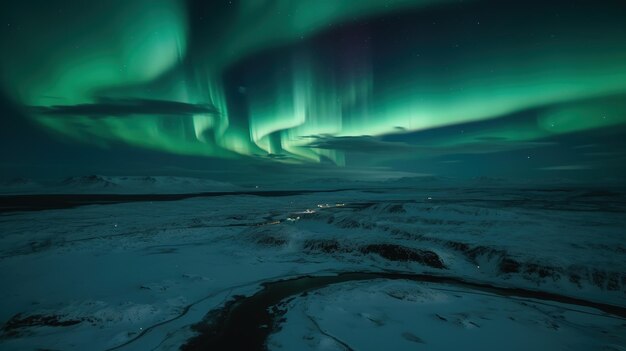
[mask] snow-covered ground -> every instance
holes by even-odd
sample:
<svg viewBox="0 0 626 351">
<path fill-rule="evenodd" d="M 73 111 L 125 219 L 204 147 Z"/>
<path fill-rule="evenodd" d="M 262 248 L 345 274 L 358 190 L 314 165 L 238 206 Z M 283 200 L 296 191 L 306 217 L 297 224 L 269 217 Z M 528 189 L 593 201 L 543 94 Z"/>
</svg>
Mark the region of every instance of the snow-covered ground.
<svg viewBox="0 0 626 351">
<path fill-rule="evenodd" d="M 576 308 L 562 304 L 504 297 L 451 286 L 403 281 L 381 280 L 377 281 L 343 283 L 320 290 L 315 294 L 298 297 L 280 307 L 286 311 L 281 330 L 269 338 L 268 345 L 275 350 L 435 350 L 521 350 L 619 350 L 626 341 L 624 333 L 624 321 L 600 314 L 590 309 Z"/>
<path fill-rule="evenodd" d="M 63 350 L 165 350 L 176 349 L 194 334 L 190 326 L 237 295 L 252 295 L 264 282 L 310 274 L 368 271 L 394 271 L 446 275 L 470 281 L 551 292 L 617 306 L 626 307 L 626 197 L 624 191 L 574 188 L 525 189 L 436 187 L 426 189 L 398 188 L 392 190 L 376 189 L 268 197 L 241 195 L 198 198 L 167 202 L 141 202 L 5 214 L 0 215 L 0 313 L 2 350 L 58 349 Z M 413 282 L 379 280 L 337 284 L 283 304 L 289 307 L 279 332 L 268 339 L 270 349 L 346 349 L 333 336 L 355 350 L 378 349 L 370 340 L 386 340 L 395 350 L 412 349 L 423 344 L 442 351 L 475 342 L 481 350 L 502 349 L 501 339 L 529 341 L 527 350 L 550 344 L 550 349 L 578 349 L 572 345 L 588 345 L 587 349 L 626 350 L 626 321 L 591 308 L 554 303 L 546 305 L 528 299 L 493 297 L 463 289 L 453 292 L 441 290 L 446 286 Z"/>
</svg>

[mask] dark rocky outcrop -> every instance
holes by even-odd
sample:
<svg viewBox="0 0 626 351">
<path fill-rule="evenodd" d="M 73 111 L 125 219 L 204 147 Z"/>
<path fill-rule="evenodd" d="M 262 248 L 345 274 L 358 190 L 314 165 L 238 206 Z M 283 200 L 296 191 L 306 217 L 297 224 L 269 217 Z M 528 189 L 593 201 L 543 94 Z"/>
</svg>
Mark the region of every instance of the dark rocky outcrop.
<svg viewBox="0 0 626 351">
<path fill-rule="evenodd" d="M 14 316 L 2 326 L 2 337 L 5 338 L 18 337 L 20 334 L 20 330 L 24 328 L 45 326 L 52 327 L 65 327 L 75 325 L 80 323 L 83 321 L 76 319 L 67 319 L 59 315 L 47 315 L 37 314 L 25 316 L 19 313 Z"/>
<path fill-rule="evenodd" d="M 315 240 L 309 240 L 305 241 L 303 245 L 303 249 L 307 251 L 314 251 L 328 253 L 344 252 L 347 250 L 341 247 L 340 243 L 336 240 L 332 239 L 326 240 L 317 239 Z"/>
<path fill-rule="evenodd" d="M 388 260 L 393 261 L 415 262 L 435 268 L 443 269 L 446 268 L 440 257 L 435 253 L 431 251 L 415 249 L 393 244 L 371 244 L 360 248 L 361 253 L 366 254 L 374 253 Z"/>
</svg>

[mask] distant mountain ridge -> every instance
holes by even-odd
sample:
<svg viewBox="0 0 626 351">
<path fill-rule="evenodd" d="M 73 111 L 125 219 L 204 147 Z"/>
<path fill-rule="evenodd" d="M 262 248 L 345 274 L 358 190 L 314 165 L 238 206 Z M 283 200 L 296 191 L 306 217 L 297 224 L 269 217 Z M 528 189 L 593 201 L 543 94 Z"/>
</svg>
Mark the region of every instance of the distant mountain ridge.
<svg viewBox="0 0 626 351">
<path fill-rule="evenodd" d="M 163 176 L 118 176 L 89 175 L 69 177 L 59 182 L 44 184 L 38 183 L 22 178 L 5 182 L 0 185 L 0 194 L 175 194 L 223 191 L 235 191 L 242 190 L 238 186 L 228 183 L 205 179 L 185 177 Z"/>
</svg>

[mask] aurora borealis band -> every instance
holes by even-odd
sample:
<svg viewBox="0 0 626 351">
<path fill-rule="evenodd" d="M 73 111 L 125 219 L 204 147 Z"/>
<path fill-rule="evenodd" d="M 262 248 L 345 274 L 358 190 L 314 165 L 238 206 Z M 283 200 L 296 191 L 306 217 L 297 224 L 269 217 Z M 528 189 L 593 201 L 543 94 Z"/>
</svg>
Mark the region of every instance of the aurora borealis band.
<svg viewBox="0 0 626 351">
<path fill-rule="evenodd" d="M 464 157 L 497 153 L 510 156 L 519 151 L 559 144 L 562 138 L 577 138 L 583 146 L 585 134 L 609 133 L 611 139 L 626 126 L 626 6 L 620 1 L 569 1 L 509 3 L 491 1 L 381 0 L 337 1 L 301 0 L 197 1 L 147 0 L 88 2 L 30 0 L 2 3 L 0 42 L 0 90 L 31 127 L 46 131 L 49 137 L 82 148 L 106 150 L 112 148 L 140 149 L 162 154 L 195 157 L 217 165 L 222 159 L 240 163 L 342 167 L 385 167 L 394 169 L 409 160 L 412 166 L 402 171 L 421 172 L 420 165 L 441 161 L 451 166 Z M 608 149 L 595 152 L 606 159 L 587 159 L 579 169 L 596 168 L 624 160 L 623 150 Z M 565 159 L 534 165 L 537 170 L 581 164 L 571 152 L 564 156 L 562 148 L 557 154 Z"/>
</svg>

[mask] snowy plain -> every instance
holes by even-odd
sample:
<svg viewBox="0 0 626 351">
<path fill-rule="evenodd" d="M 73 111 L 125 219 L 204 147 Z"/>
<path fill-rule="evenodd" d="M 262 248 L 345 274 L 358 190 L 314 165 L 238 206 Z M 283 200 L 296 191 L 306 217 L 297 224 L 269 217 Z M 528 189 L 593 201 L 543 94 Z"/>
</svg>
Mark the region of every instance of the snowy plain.
<svg viewBox="0 0 626 351">
<path fill-rule="evenodd" d="M 1 350 L 175 350 L 198 334 L 193 326 L 238 296 L 249 296 L 261 290 L 263 283 L 307 275 L 331 275 L 343 272 L 395 272 L 443 275 L 496 286 L 549 292 L 622 308 L 626 307 L 626 194 L 623 190 L 576 187 L 452 187 L 431 186 L 362 189 L 277 196 L 231 195 L 192 198 L 178 201 L 155 201 L 83 206 L 66 209 L 1 213 L 0 227 L 0 320 L 3 324 L 0 345 Z M 380 350 L 382 345 L 397 350 L 453 350 L 472 342 L 481 350 L 499 350 L 506 339 L 512 345 L 506 349 L 585 350 L 626 350 L 626 319 L 593 308 L 521 298 L 505 298 L 442 285 L 396 280 L 377 279 L 333 285 L 293 297 L 279 306 L 284 310 L 266 344 L 271 350 Z"/>
</svg>

